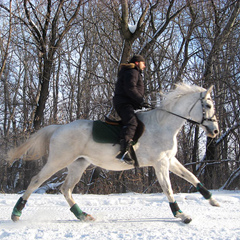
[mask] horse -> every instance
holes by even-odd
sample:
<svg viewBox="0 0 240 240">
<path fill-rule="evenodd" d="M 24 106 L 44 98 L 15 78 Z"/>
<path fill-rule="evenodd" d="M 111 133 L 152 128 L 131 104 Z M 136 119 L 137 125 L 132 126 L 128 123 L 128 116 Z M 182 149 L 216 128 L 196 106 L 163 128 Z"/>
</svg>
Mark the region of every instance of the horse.
<svg viewBox="0 0 240 240">
<path fill-rule="evenodd" d="M 203 196 L 213 206 L 220 206 L 218 202 L 213 197 L 211 192 L 199 181 L 197 177 L 184 167 L 175 156 L 177 152 L 177 134 L 187 120 L 202 127 L 208 137 L 215 138 L 219 132 L 218 124 L 215 113 L 214 103 L 211 97 L 213 86 L 207 89 L 194 85 L 188 85 L 183 83 L 177 85 L 175 89 L 170 91 L 165 95 L 160 107 L 147 111 L 141 111 L 136 113 L 138 118 L 145 126 L 145 130 L 140 138 L 134 146 L 134 150 L 140 167 L 152 166 L 155 170 L 160 185 L 169 202 L 170 208 L 174 217 L 178 218 L 184 223 L 189 223 L 192 219 L 179 208 L 178 204 L 175 200 L 169 176 L 171 172 L 191 183 Z M 68 173 L 65 180 L 60 189 L 70 207 L 70 211 L 81 221 L 91 221 L 96 220 L 91 215 L 83 212 L 73 198 L 72 193 L 75 185 L 79 182 L 84 171 L 91 164 L 108 170 L 117 171 L 124 171 L 135 167 L 125 163 L 116 158 L 120 148 L 120 144 L 99 143 L 93 140 L 92 134 L 93 122 L 90 120 L 80 119 L 64 125 L 49 125 L 39 130 L 35 133 L 24 143 L 18 147 L 9 151 L 7 160 L 12 163 L 17 159 L 21 158 L 25 160 L 35 160 L 45 155 L 49 158 L 39 173 L 31 179 L 30 183 L 23 195 L 19 199 L 13 209 L 11 218 L 14 222 L 19 220 L 26 203 L 31 194 L 44 182 L 57 172 L 62 169 L 67 167 Z"/>
</svg>

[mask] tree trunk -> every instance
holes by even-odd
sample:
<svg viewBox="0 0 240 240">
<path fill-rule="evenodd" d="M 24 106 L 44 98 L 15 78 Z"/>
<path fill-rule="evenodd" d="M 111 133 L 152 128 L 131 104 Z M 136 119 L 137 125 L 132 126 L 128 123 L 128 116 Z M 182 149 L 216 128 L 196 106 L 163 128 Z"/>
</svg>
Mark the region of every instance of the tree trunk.
<svg viewBox="0 0 240 240">
<path fill-rule="evenodd" d="M 43 121 L 45 105 L 48 98 L 49 92 L 49 84 L 51 75 L 52 65 L 52 59 L 50 60 L 46 60 L 44 63 L 44 68 L 43 75 L 42 79 L 39 80 L 41 81 L 40 84 L 41 84 L 40 95 L 36 110 L 35 114 L 34 123 L 34 127 L 37 131 L 40 128 L 41 124 Z"/>
<path fill-rule="evenodd" d="M 198 140 L 199 134 L 199 126 L 196 126 L 195 129 L 194 144 L 192 156 L 192 163 L 196 163 L 198 161 L 199 147 L 199 138 Z M 196 175 L 197 173 L 196 164 L 192 165 L 193 174 Z"/>
</svg>

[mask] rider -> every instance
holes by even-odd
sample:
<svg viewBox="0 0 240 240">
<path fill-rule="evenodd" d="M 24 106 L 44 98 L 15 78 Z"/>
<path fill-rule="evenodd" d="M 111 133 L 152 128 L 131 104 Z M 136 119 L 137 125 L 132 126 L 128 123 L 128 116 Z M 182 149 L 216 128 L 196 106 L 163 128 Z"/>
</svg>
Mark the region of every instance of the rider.
<svg viewBox="0 0 240 240">
<path fill-rule="evenodd" d="M 144 85 L 143 81 L 142 72 L 145 68 L 145 59 L 140 55 L 134 55 L 131 59 L 128 64 L 121 64 L 118 75 L 113 102 L 116 111 L 121 118 L 123 125 L 121 133 L 120 146 L 120 153 L 115 157 L 122 160 L 129 164 L 134 164 L 134 161 L 131 157 L 129 153 L 129 149 L 131 146 L 133 137 L 134 137 L 138 123 L 137 116 L 133 110 L 140 109 L 146 105 L 144 102 Z"/>
</svg>

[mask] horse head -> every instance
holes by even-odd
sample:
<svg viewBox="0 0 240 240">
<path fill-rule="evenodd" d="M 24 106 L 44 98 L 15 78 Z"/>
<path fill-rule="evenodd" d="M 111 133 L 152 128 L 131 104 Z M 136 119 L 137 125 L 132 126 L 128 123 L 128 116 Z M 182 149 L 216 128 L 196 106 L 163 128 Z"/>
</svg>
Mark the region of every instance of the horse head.
<svg viewBox="0 0 240 240">
<path fill-rule="evenodd" d="M 211 94 L 213 87 L 212 85 L 206 92 L 201 93 L 200 102 L 201 100 L 202 110 L 202 119 L 200 123 L 200 124 L 206 133 L 206 135 L 212 138 L 215 138 L 219 133 L 219 129 L 217 119 L 215 114 L 215 110 L 213 101 L 211 97 Z"/>
<path fill-rule="evenodd" d="M 213 138 L 217 136 L 219 132 L 218 123 L 216 118 L 214 105 L 213 101 L 211 97 L 211 94 L 213 87 L 212 85 L 208 90 L 197 86 L 192 86 L 182 83 L 180 84 L 176 84 L 177 88 L 173 91 L 166 95 L 166 98 L 160 110 L 180 118 L 186 120 L 191 123 L 196 124 L 202 127 L 206 134 L 208 136 Z"/>
</svg>

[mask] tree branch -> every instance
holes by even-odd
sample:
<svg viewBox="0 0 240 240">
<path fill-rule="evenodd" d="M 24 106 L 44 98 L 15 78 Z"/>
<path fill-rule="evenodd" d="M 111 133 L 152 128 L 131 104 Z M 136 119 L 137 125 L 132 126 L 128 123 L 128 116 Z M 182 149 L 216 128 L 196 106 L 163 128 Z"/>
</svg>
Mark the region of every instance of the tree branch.
<svg viewBox="0 0 240 240">
<path fill-rule="evenodd" d="M 82 0 L 81 0 L 79 0 L 78 3 L 77 7 L 74 13 L 67 23 L 65 28 L 59 36 L 59 37 L 55 45 L 53 45 L 55 49 L 57 49 L 64 36 L 68 31 L 71 27 L 71 23 L 73 22 L 77 15 L 79 11 L 81 5 L 83 5 L 87 2 L 90 0 L 87 0 L 83 2 Z"/>
<path fill-rule="evenodd" d="M 184 8 L 186 8 L 186 5 L 185 5 L 176 12 L 171 16 L 170 17 L 171 10 L 173 6 L 175 0 L 171 0 L 173 1 L 170 1 L 170 4 L 167 11 L 166 16 L 165 23 L 158 29 L 149 42 L 147 42 L 141 50 L 141 54 L 143 55 L 147 54 L 146 53 L 156 41 L 159 36 L 164 32 L 171 20 L 173 20 L 177 15 L 181 13 Z"/>
<path fill-rule="evenodd" d="M 12 4 L 12 0 L 10 0 L 9 7 L 10 11 L 9 22 L 9 31 L 7 43 L 5 52 L 4 53 L 3 59 L 2 61 L 2 65 L 0 71 L 0 79 L 2 79 L 2 75 L 4 71 L 8 55 L 8 51 L 10 43 L 12 31 L 12 10 L 11 12 Z"/>
<path fill-rule="evenodd" d="M 41 40 L 43 40 L 40 32 L 36 25 L 34 24 L 30 17 L 30 16 L 27 6 L 27 2 L 29 1 L 25 0 L 24 1 L 24 7 L 26 16 L 28 20 L 29 24 L 31 28 L 30 29 L 34 37 L 37 42 L 41 43 L 41 45 L 43 45 L 43 41 Z"/>
<path fill-rule="evenodd" d="M 222 32 L 222 33 L 217 34 L 215 40 L 214 38 L 214 43 L 210 52 L 208 58 L 206 62 L 206 66 L 203 77 L 205 80 L 205 82 L 208 82 L 210 77 L 211 77 L 213 62 L 217 52 L 222 48 L 226 40 L 230 33 L 238 15 L 239 15 L 240 7 L 240 1 L 238 0 L 236 2 L 236 4 L 228 21 Z"/>
</svg>

